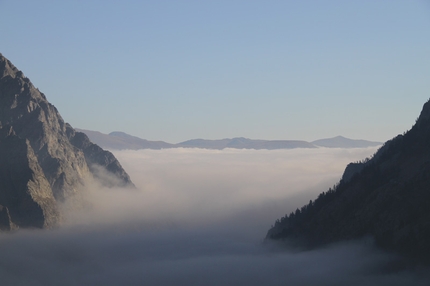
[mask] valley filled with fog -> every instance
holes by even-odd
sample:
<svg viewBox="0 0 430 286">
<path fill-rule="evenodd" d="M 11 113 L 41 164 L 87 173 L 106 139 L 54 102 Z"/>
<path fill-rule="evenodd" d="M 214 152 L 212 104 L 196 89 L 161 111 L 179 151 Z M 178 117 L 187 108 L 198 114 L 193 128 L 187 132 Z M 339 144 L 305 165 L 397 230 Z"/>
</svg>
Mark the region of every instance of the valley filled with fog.
<svg viewBox="0 0 430 286">
<path fill-rule="evenodd" d="M 52 230 L 21 230 L 0 235 L 0 251 L 2 255 L 0 274 L 5 285 L 381 285 L 424 285 L 427 280 L 420 271 L 395 271 L 396 256 L 383 253 L 372 246 L 371 240 L 344 243 L 317 250 L 300 252 L 263 242 L 266 232 L 276 220 L 302 206 L 339 181 L 346 164 L 371 156 L 377 148 L 350 149 L 319 148 L 286 150 L 241 150 L 169 149 L 165 150 L 113 151 L 115 155 L 129 174 L 137 189 L 107 189 L 89 182 L 84 208 L 65 210 L 63 227 Z"/>
</svg>

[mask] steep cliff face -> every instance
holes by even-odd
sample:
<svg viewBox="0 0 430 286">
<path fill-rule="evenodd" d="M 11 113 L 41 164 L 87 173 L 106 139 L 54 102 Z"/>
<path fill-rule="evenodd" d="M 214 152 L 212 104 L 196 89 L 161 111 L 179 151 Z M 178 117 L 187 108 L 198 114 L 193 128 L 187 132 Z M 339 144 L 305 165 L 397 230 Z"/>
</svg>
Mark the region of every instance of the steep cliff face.
<svg viewBox="0 0 430 286">
<path fill-rule="evenodd" d="M 131 180 L 113 155 L 90 142 L 87 137 L 75 132 L 71 126 L 65 123 L 55 107 L 48 102 L 44 94 L 34 87 L 30 80 L 8 60 L 0 54 L 0 194 L 0 205 L 6 209 L 10 215 L 12 223 L 19 227 L 51 227 L 58 224 L 60 220 L 58 204 L 77 194 L 81 191 L 85 181 L 93 176 L 96 165 L 107 170 L 107 173 L 116 178 L 115 182 L 120 186 L 132 185 Z"/>
<path fill-rule="evenodd" d="M 306 247 L 315 247 L 325 244 L 343 240 L 354 239 L 369 235 L 374 237 L 377 244 L 382 247 L 401 253 L 408 257 L 421 261 L 430 262 L 430 102 L 426 102 L 419 118 L 411 130 L 385 143 L 368 162 L 351 164 L 345 171 L 343 178 L 335 188 L 323 193 L 314 201 L 277 221 L 274 226 L 268 231 L 267 239 L 282 240 L 287 240 Z"/>
<path fill-rule="evenodd" d="M 10 228 L 11 219 L 13 216 L 13 222 L 18 225 L 24 227 L 51 227 L 57 225 L 60 219 L 60 215 L 53 194 L 52 189 L 46 178 L 30 145 L 28 140 L 18 137 L 11 127 L 0 129 L 0 200 L 2 205 L 8 213 L 9 219 L 7 223 Z"/>
<path fill-rule="evenodd" d="M 118 186 L 123 187 L 130 186 L 134 186 L 129 176 L 122 167 L 118 161 L 111 152 L 105 150 L 90 141 L 87 135 L 81 132 L 77 132 L 67 124 L 67 133 L 70 139 L 70 142 L 76 147 L 83 151 L 84 155 L 92 174 L 104 185 L 110 187 Z M 108 174 L 114 174 L 115 176 L 107 178 L 102 170 L 106 170 Z M 103 169 L 99 168 L 103 165 Z"/>
</svg>

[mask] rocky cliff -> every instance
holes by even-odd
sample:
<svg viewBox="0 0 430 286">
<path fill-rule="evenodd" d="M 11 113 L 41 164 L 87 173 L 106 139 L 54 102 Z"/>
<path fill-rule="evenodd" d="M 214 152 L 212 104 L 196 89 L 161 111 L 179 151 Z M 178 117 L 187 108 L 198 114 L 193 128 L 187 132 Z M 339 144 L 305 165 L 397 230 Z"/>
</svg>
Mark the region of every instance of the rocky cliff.
<svg viewBox="0 0 430 286">
<path fill-rule="evenodd" d="M 430 262 L 430 102 L 426 102 L 420 116 L 411 130 L 385 143 L 371 159 L 360 163 L 355 163 L 348 166 L 342 179 L 334 188 L 320 194 L 317 199 L 277 221 L 267 234 L 267 239 L 282 240 L 308 248 L 317 247 L 325 244 L 368 236 L 372 236 L 380 247 L 400 253 L 411 259 L 423 262 Z"/>
<path fill-rule="evenodd" d="M 76 131 L 68 124 L 64 122 L 56 108 L 48 102 L 44 94 L 34 87 L 30 80 L 8 60 L 0 54 L 0 209 L 0 229 L 9 229 L 15 227 L 28 227 L 49 228 L 59 224 L 62 218 L 57 204 L 82 192 L 86 180 L 93 177 L 100 178 L 100 170 L 105 170 L 115 180 L 110 180 L 108 185 L 133 186 L 129 177 L 112 154 L 91 143 L 86 135 Z"/>
</svg>

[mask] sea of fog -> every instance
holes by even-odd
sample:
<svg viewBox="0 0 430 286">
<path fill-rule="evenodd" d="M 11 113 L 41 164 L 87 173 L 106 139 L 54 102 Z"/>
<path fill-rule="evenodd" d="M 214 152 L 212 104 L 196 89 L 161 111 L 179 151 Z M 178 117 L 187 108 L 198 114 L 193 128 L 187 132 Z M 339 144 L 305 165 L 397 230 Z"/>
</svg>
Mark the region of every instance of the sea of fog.
<svg viewBox="0 0 430 286">
<path fill-rule="evenodd" d="M 370 239 L 333 245 L 317 250 L 300 252 L 269 243 L 262 243 L 267 231 L 275 220 L 316 198 L 320 192 L 325 191 L 339 180 L 345 167 L 349 162 L 361 160 L 373 154 L 377 148 L 353 149 L 318 149 L 268 150 L 238 150 L 170 149 L 164 150 L 112 151 L 135 183 L 137 190 L 107 189 L 90 182 L 85 195 L 86 207 L 66 211 L 64 226 L 54 230 L 23 230 L 0 234 L 0 280 L 2 285 L 295 285 L 428 285 L 429 279 L 424 269 L 396 270 L 397 257 L 375 249 Z"/>
</svg>

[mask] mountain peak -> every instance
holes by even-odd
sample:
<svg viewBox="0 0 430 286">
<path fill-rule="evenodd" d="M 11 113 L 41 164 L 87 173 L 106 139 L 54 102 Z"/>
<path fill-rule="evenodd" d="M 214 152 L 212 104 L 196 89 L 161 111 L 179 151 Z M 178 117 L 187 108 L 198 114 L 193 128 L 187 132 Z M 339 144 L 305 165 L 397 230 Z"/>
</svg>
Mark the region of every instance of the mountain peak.
<svg viewBox="0 0 430 286">
<path fill-rule="evenodd" d="M 418 125 L 423 123 L 425 122 L 429 122 L 430 116 L 430 98 L 423 106 L 422 110 L 417 120 L 417 123 Z"/>
<path fill-rule="evenodd" d="M 335 137 L 316 140 L 311 142 L 313 144 L 321 147 L 334 148 L 364 148 L 366 147 L 382 145 L 382 143 L 381 142 L 377 142 L 364 140 L 350 139 L 339 135 Z"/>
<path fill-rule="evenodd" d="M 125 138 L 133 137 L 135 137 L 124 132 L 118 131 L 114 131 L 110 133 L 107 135 L 113 136 Z"/>
<path fill-rule="evenodd" d="M 20 72 L 11 62 L 0 53 L 0 74 L 2 78 L 8 75 L 14 77 Z"/>
<path fill-rule="evenodd" d="M 52 227 L 61 221 L 58 203 L 79 195 L 83 189 L 85 181 L 90 178 L 102 179 L 98 165 L 102 167 L 124 185 L 132 185 L 131 180 L 111 153 L 103 150 L 98 146 L 90 142 L 86 135 L 76 131 L 62 119 L 56 108 L 48 102 L 45 96 L 7 59 L 1 54 L 0 62 L 0 205 L 6 208 L 14 225 L 18 227 Z"/>
</svg>

